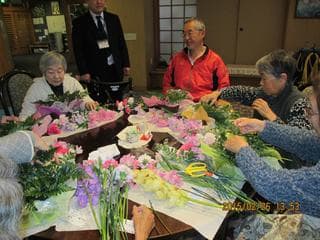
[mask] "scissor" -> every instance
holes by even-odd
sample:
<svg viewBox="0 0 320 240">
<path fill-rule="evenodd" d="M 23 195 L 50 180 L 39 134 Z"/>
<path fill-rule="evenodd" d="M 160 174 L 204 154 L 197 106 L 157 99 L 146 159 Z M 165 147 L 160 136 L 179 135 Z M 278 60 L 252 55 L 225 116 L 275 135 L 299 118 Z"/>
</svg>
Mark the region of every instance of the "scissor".
<svg viewBox="0 0 320 240">
<path fill-rule="evenodd" d="M 205 163 L 201 162 L 195 162 L 190 164 L 185 168 L 184 172 L 192 177 L 196 177 L 194 178 L 205 176 L 214 177 L 212 178 L 218 179 L 219 177 L 213 173 L 208 171 L 207 169 L 207 165 Z"/>
</svg>

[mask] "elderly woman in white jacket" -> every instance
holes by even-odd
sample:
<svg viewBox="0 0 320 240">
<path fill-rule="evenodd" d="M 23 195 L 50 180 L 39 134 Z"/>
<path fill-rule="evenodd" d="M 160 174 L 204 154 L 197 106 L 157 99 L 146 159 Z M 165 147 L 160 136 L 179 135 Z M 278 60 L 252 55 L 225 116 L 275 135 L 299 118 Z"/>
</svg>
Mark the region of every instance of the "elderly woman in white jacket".
<svg viewBox="0 0 320 240">
<path fill-rule="evenodd" d="M 56 52 L 52 51 L 44 54 L 40 59 L 39 66 L 40 70 L 43 74 L 43 76 L 39 78 L 35 78 L 33 83 L 27 92 L 23 103 L 21 112 L 19 116 L 20 120 L 25 120 L 29 116 L 30 116 L 36 112 L 36 107 L 34 103 L 40 100 L 45 101 L 50 94 L 54 94 L 58 96 L 62 95 L 67 91 L 71 93 L 78 91 L 84 91 L 84 90 L 80 83 L 74 78 L 65 73 L 67 68 L 67 64 L 64 56 Z M 85 101 L 85 105 L 87 109 L 92 110 L 99 104 L 93 100 L 89 96 L 85 96 L 83 100 Z"/>
</svg>

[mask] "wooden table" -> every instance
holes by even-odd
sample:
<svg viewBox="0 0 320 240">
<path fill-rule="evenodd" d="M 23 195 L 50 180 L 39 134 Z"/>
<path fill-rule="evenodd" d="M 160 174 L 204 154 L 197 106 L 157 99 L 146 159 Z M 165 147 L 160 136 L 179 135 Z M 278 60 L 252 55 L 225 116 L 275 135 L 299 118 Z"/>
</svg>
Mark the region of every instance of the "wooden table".
<svg viewBox="0 0 320 240">
<path fill-rule="evenodd" d="M 70 143 L 83 146 L 84 153 L 77 157 L 77 161 L 79 162 L 87 158 L 89 153 L 101 146 L 112 144 L 117 142 L 116 134 L 128 125 L 128 123 L 125 116 L 116 121 L 97 128 L 61 139 Z M 159 212 L 158 215 L 171 232 L 169 233 L 156 216 L 155 220 L 155 226 L 150 235 L 150 239 L 176 239 L 182 235 L 196 235 L 197 233 L 192 227 L 184 223 Z M 63 232 L 56 232 L 53 227 L 48 230 L 27 238 L 31 240 L 36 239 L 67 240 L 99 240 L 99 235 L 98 231 L 85 231 Z M 169 137 L 169 144 L 173 145 L 176 144 L 175 140 L 167 134 L 154 134 L 153 140 L 149 144 L 149 148 L 140 149 L 135 151 L 140 151 L 152 153 L 151 149 L 154 143 L 164 141 L 162 140 Z M 135 203 L 129 200 L 129 210 L 128 215 L 131 219 L 131 209 Z M 127 154 L 129 151 L 119 147 L 121 154 Z M 134 239 L 133 235 L 129 234 L 128 239 Z M 195 239 L 201 239 L 200 237 Z"/>
</svg>

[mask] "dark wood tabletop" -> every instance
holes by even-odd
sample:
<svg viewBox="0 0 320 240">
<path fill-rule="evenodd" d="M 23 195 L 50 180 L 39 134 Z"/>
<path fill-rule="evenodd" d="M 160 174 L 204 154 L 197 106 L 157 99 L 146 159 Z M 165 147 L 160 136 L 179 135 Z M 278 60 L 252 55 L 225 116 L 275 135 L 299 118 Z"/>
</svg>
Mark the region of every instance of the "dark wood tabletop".
<svg viewBox="0 0 320 240">
<path fill-rule="evenodd" d="M 90 152 L 96 150 L 98 147 L 116 143 L 117 139 L 116 135 L 129 124 L 125 115 L 116 121 L 102 126 L 98 128 L 93 129 L 74 135 L 66 137 L 61 140 L 74 144 L 82 146 L 84 151 L 81 155 L 77 156 L 76 161 L 81 162 L 80 161 L 85 160 Z M 155 226 L 150 235 L 150 239 L 181 239 L 181 236 L 191 236 L 191 239 L 203 239 L 191 226 L 159 212 L 157 212 L 155 219 Z M 100 239 L 98 231 L 84 231 L 62 232 L 56 232 L 53 227 L 45 231 L 37 234 L 28 238 L 30 240 L 40 239 L 61 240 L 96 240 Z M 173 145 L 178 143 L 174 139 L 167 134 L 161 133 L 157 134 L 153 134 L 153 139 L 149 144 L 149 146 L 142 149 L 138 149 L 133 151 L 148 152 L 152 154 L 152 148 L 155 143 L 161 142 L 166 138 L 168 143 Z M 135 203 L 129 200 L 129 204 L 128 217 L 131 218 L 131 209 Z M 121 154 L 129 153 L 129 151 L 120 147 L 119 148 Z M 127 239 L 134 239 L 134 235 L 129 234 Z M 195 235 L 199 237 L 194 238 Z"/>
</svg>

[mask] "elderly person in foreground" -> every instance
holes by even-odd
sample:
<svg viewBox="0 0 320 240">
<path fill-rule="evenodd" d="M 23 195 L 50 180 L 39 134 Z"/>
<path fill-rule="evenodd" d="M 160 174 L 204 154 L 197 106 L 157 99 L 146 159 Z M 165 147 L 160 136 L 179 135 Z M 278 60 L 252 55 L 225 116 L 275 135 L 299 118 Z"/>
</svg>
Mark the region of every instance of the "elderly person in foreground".
<svg viewBox="0 0 320 240">
<path fill-rule="evenodd" d="M 239 127 L 242 133 L 249 133 L 258 132 L 261 138 L 268 143 L 274 145 L 298 156 L 305 161 L 311 162 L 316 165 L 293 170 L 282 169 L 276 170 L 266 164 L 248 144 L 244 137 L 238 136 L 233 136 L 227 139 L 225 143 L 225 148 L 235 153 L 237 166 L 241 169 L 246 178 L 257 192 L 262 196 L 273 203 L 282 202 L 289 204 L 293 202 L 298 202 L 300 206 L 301 212 L 316 217 L 320 217 L 320 154 L 320 119 L 319 115 L 320 107 L 320 72 L 314 79 L 314 92 L 311 98 L 311 107 L 306 111 L 316 131 L 312 131 L 291 126 L 278 124 L 273 122 L 242 118 L 236 120 L 235 125 Z"/>
<path fill-rule="evenodd" d="M 255 111 L 255 118 L 264 119 L 274 122 L 283 123 L 301 128 L 311 129 L 312 125 L 307 117 L 305 110 L 306 108 L 311 107 L 309 101 L 293 84 L 293 77 L 296 70 L 296 60 L 284 50 L 276 50 L 263 57 L 256 62 L 256 66 L 261 77 L 260 83 L 261 87 L 239 86 L 232 86 L 221 90 L 215 91 L 201 98 L 201 101 L 214 103 L 219 98 L 234 101 L 238 101 L 245 105 L 252 106 Z"/>
<path fill-rule="evenodd" d="M 20 239 L 18 230 L 22 207 L 23 205 L 23 190 L 17 179 L 18 175 L 18 164 L 31 161 L 34 155 L 34 147 L 44 150 L 49 147 L 38 137 L 30 131 L 19 131 L 0 138 L 0 240 L 16 240 Z"/>
<path fill-rule="evenodd" d="M 45 101 L 49 95 L 54 94 L 57 96 L 61 96 L 66 92 L 72 93 L 76 91 L 84 91 L 84 90 L 80 83 L 74 78 L 65 73 L 67 69 L 67 64 L 64 56 L 56 52 L 52 51 L 46 53 L 40 58 L 39 67 L 43 75 L 42 77 L 34 79 L 34 82 L 29 89 L 24 99 L 21 112 L 19 117 L 22 121 L 36 112 L 36 107 L 35 102 L 40 100 Z M 93 110 L 97 106 L 97 102 L 93 101 L 89 96 L 85 96 L 84 99 L 86 109 Z"/>
</svg>

